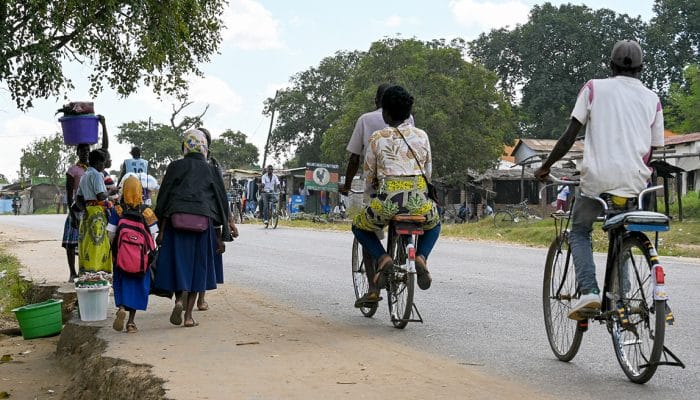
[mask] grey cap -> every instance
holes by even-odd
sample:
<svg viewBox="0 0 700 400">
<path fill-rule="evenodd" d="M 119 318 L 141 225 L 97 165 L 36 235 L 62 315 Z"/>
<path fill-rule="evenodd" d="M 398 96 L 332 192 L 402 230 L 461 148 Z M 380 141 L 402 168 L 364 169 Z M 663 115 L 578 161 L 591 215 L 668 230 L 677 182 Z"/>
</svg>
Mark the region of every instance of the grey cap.
<svg viewBox="0 0 700 400">
<path fill-rule="evenodd" d="M 636 41 L 630 40 L 621 40 L 616 43 L 613 48 L 611 54 L 611 61 L 616 65 L 623 68 L 637 68 L 641 66 L 643 55 L 641 47 Z"/>
</svg>

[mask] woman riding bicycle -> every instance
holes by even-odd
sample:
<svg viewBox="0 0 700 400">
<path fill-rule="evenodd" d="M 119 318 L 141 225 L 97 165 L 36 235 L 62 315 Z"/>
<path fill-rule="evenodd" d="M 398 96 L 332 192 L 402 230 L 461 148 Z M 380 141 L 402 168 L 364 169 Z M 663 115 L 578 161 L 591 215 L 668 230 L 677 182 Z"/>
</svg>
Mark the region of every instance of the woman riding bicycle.
<svg viewBox="0 0 700 400">
<path fill-rule="evenodd" d="M 375 232 L 383 229 L 396 214 L 403 213 L 426 216 L 426 221 L 423 226 L 424 232 L 417 244 L 416 267 L 418 286 L 424 290 L 429 288 L 432 282 L 426 261 L 440 233 L 439 215 L 435 203 L 428 198 L 426 178 L 430 180 L 432 168 L 430 144 L 427 133 L 404 122 L 410 115 L 414 99 L 402 86 L 392 86 L 385 91 L 382 100 L 383 119 L 390 126 L 376 132 L 370 137 L 365 157 L 364 168 L 367 174 L 366 179 L 374 185 L 376 192 L 366 209 L 354 218 L 352 230 L 358 241 L 372 254 L 372 258 L 377 261 L 377 272 L 374 278 L 378 288 L 384 287 L 384 269 L 393 264 L 393 260 L 386 252 Z M 380 300 L 378 289 L 366 294 L 362 300 L 366 303 L 376 302 Z"/>
</svg>

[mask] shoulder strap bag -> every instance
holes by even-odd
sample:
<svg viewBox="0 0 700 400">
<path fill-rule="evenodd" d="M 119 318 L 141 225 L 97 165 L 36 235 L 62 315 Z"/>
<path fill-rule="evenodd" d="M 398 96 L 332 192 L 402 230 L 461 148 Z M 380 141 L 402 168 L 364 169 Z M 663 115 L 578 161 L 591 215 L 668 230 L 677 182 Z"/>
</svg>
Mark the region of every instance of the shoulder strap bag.
<svg viewBox="0 0 700 400">
<path fill-rule="evenodd" d="M 426 182 L 427 186 L 427 193 L 429 198 L 439 206 L 440 204 L 438 198 L 437 189 L 427 177 L 425 174 L 422 166 L 414 151 L 399 129 L 395 128 L 396 130 L 404 141 L 411 152 L 421 172 L 421 174 Z"/>
</svg>

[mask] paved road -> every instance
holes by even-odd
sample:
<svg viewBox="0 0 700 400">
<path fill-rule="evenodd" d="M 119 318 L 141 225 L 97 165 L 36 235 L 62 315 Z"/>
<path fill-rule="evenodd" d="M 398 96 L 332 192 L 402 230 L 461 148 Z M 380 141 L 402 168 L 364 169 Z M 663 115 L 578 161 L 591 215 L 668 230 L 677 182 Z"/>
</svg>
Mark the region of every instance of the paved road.
<svg viewBox="0 0 700 400">
<path fill-rule="evenodd" d="M 352 306 L 354 299 L 350 270 L 351 233 L 289 229 L 266 230 L 260 225 L 241 225 L 241 239 L 229 245 L 224 259 L 226 280 L 254 289 L 266 295 L 323 319 L 351 324 L 362 328 L 369 335 L 387 338 L 452 358 L 455 362 L 480 365 L 484 370 L 507 378 L 512 376 L 529 383 L 548 394 L 578 399 L 603 398 L 630 399 L 697 399 L 700 392 L 700 371 L 699 320 L 700 298 L 695 295 L 700 284 L 700 262 L 663 259 L 677 323 L 666 331 L 666 344 L 686 362 L 687 369 L 661 367 L 649 384 L 643 385 L 630 384 L 616 362 L 610 339 L 603 326 L 592 325 L 576 358 L 570 364 L 556 361 L 549 348 L 542 320 L 540 293 L 545 250 L 465 241 L 441 240 L 436 247 L 430 263 L 434 279 L 433 286 L 429 291 L 417 293 L 416 300 L 426 324 L 411 324 L 403 331 L 392 329 L 384 301 L 373 319 L 364 318 Z M 62 221 L 56 217 L 3 217 L 0 223 L 36 227 L 38 232 L 60 232 Z"/>
</svg>

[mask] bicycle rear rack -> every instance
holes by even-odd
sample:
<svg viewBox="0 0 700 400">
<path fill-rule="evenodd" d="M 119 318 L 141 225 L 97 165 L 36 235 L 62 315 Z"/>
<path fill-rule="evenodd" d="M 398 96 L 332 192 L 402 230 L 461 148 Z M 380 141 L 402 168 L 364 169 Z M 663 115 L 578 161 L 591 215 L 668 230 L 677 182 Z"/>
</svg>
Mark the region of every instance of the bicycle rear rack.
<svg viewBox="0 0 700 400">
<path fill-rule="evenodd" d="M 416 306 L 415 303 L 412 303 L 412 307 L 411 316 L 409 319 L 402 319 L 394 318 L 392 314 L 392 322 L 417 322 L 424 323 L 424 322 L 421 315 Z M 417 316 L 417 320 L 416 318 L 415 316 Z"/>
</svg>

